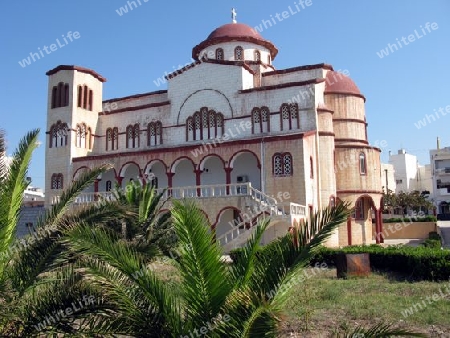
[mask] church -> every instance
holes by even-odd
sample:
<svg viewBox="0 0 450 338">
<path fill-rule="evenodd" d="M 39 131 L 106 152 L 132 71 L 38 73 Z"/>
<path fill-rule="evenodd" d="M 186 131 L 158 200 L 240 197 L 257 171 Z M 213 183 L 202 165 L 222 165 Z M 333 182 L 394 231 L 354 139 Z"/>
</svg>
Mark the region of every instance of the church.
<svg viewBox="0 0 450 338">
<path fill-rule="evenodd" d="M 164 189 L 168 199 L 194 198 L 208 219 L 218 241 L 226 251 L 240 246 L 249 238 L 259 218 L 267 216 L 272 220 L 264 239 L 265 243 L 285 234 L 291 226 L 299 226 L 310 213 L 341 201 L 349 201 L 354 208 L 353 214 L 329 239 L 327 246 L 342 246 L 383 241 L 374 234 L 382 231 L 381 213 L 382 205 L 380 149 L 368 143 L 365 113 L 365 97 L 350 78 L 327 64 L 302 65 L 286 69 L 275 69 L 273 62 L 278 55 L 278 48 L 254 29 L 236 21 L 234 16 L 233 21 L 214 30 L 192 50 L 193 63 L 166 76 L 167 89 L 124 97 L 103 100 L 102 89 L 106 79 L 94 70 L 72 65 L 60 65 L 48 72 L 48 93 L 45 196 L 47 207 L 56 201 L 64 189 L 84 170 L 109 162 L 114 168 L 102 175 L 77 199 L 77 203 L 95 203 L 100 197 L 109 198 L 116 185 L 123 187 L 131 181 L 152 184 L 159 189 Z"/>
</svg>

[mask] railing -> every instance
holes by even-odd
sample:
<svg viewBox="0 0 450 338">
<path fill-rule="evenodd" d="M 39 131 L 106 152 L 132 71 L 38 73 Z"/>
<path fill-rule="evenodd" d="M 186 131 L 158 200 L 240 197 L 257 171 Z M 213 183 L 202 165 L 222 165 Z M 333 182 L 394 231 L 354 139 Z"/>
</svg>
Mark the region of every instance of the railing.
<svg viewBox="0 0 450 338">
<path fill-rule="evenodd" d="M 220 245 L 223 246 L 237 239 L 242 234 L 246 232 L 253 232 L 255 228 L 256 227 L 252 227 L 249 229 L 246 228 L 246 222 L 242 222 L 233 227 L 229 230 L 223 234 L 218 237 L 217 239 Z"/>
</svg>

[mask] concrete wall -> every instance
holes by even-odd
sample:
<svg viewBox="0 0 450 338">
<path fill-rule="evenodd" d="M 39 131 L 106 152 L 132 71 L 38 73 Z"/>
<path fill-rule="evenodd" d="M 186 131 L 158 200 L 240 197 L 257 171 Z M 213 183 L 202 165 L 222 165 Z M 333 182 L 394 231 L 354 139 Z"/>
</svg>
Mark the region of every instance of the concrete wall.
<svg viewBox="0 0 450 338">
<path fill-rule="evenodd" d="M 427 239 L 430 232 L 434 232 L 437 231 L 437 227 L 436 222 L 413 222 L 411 223 L 407 222 L 403 223 L 399 222 L 400 223 L 383 223 L 383 234 L 385 240 L 396 239 Z M 373 225 L 373 238 L 375 241 L 375 225 Z"/>
</svg>

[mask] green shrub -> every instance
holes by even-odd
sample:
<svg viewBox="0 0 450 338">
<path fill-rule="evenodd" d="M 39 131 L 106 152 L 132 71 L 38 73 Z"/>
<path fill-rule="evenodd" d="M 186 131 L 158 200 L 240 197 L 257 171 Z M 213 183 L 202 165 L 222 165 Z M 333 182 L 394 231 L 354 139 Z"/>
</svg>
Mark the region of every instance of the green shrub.
<svg viewBox="0 0 450 338">
<path fill-rule="evenodd" d="M 424 243 L 422 245 L 425 247 L 439 249 L 441 248 L 441 241 L 437 239 L 426 239 Z"/>
<path fill-rule="evenodd" d="M 410 276 L 410 278 L 420 280 L 448 280 L 450 276 L 450 251 L 437 248 L 421 246 L 420 247 L 392 246 L 386 248 L 376 245 L 368 246 L 351 246 L 340 249 L 333 249 L 321 247 L 315 253 L 311 263 L 313 265 L 317 262 L 324 262 L 331 266 L 335 266 L 335 258 L 338 253 L 369 253 L 371 265 L 372 269 L 385 271 L 398 272 Z"/>
<path fill-rule="evenodd" d="M 433 240 L 437 240 L 441 241 L 441 236 L 436 232 L 430 232 L 429 235 L 429 239 Z"/>
<path fill-rule="evenodd" d="M 428 216 L 420 217 L 411 217 L 399 218 L 395 218 L 383 219 L 383 223 L 398 223 L 405 222 L 403 223 L 418 222 L 436 222 L 437 220 L 437 218 L 435 216 L 431 215 L 426 215 Z"/>
</svg>

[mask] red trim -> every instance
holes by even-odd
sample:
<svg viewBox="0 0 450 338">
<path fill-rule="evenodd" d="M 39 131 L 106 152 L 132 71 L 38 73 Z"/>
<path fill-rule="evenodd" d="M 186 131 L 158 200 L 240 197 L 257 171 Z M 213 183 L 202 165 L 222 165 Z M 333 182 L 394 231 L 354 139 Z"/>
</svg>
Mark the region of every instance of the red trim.
<svg viewBox="0 0 450 338">
<path fill-rule="evenodd" d="M 211 38 L 205 40 L 193 48 L 192 55 L 193 60 L 199 60 L 199 56 L 200 52 L 210 46 L 226 42 L 232 42 L 236 41 L 253 43 L 264 47 L 270 50 L 272 58 L 273 60 L 278 53 L 278 49 L 269 41 L 262 39 L 255 38 L 255 37 L 248 36 L 230 37 L 225 36 L 221 37 Z"/>
<path fill-rule="evenodd" d="M 351 223 L 351 217 L 348 217 L 347 222 L 347 227 L 348 241 L 348 245 L 351 246 L 352 244 L 352 234 L 351 230 L 352 232 Z"/>
<path fill-rule="evenodd" d="M 336 137 L 335 142 L 356 142 L 366 144 L 368 144 L 368 141 L 360 139 L 346 138 L 337 138 Z"/>
<path fill-rule="evenodd" d="M 224 168 L 226 175 L 226 192 L 228 196 L 230 193 L 230 189 L 229 185 L 231 184 L 231 173 L 233 169 L 234 168 L 225 167 L 227 168 Z"/>
<path fill-rule="evenodd" d="M 223 208 L 217 213 L 217 214 L 215 222 L 212 225 L 212 229 L 215 229 L 220 217 L 223 212 L 229 209 L 232 210 L 237 211 L 241 217 L 241 210 L 240 210 L 236 207 L 232 206 L 228 206 Z"/>
<path fill-rule="evenodd" d="M 222 162 L 224 169 L 226 165 L 226 162 L 220 155 L 216 154 L 207 154 L 209 155 L 205 155 L 199 162 L 199 169 L 203 170 L 202 166 L 205 161 L 210 157 L 215 157 L 219 158 Z"/>
<path fill-rule="evenodd" d="M 326 79 L 321 79 L 315 78 L 317 79 L 313 79 L 305 81 L 296 82 L 282 83 L 283 84 L 265 86 L 257 87 L 244 90 L 240 90 L 239 93 L 243 94 L 244 93 L 248 93 L 258 91 L 263 91 L 279 89 L 292 87 L 303 86 L 313 84 L 318 84 L 326 81 L 324 80 Z"/>
<path fill-rule="evenodd" d="M 351 122 L 360 123 L 366 125 L 367 125 L 366 121 L 365 120 L 350 118 L 333 118 L 333 122 Z"/>
<path fill-rule="evenodd" d="M 90 170 L 90 168 L 86 166 L 82 166 L 80 167 L 74 172 L 73 177 L 72 179 L 74 180 L 79 170 L 84 169 Z"/>
<path fill-rule="evenodd" d="M 373 147 L 369 145 L 356 145 L 358 144 L 352 145 L 341 145 L 337 144 L 336 143 L 335 148 L 353 149 L 369 149 L 377 151 L 381 153 L 381 149 L 376 147 Z M 361 142 L 363 141 L 359 141 L 357 142 Z"/>
<path fill-rule="evenodd" d="M 194 173 L 197 168 L 197 166 L 194 161 L 190 158 L 186 156 L 181 156 L 176 159 L 175 159 L 170 167 L 169 172 L 174 173 L 175 175 L 175 171 L 173 170 L 177 164 L 178 166 L 179 162 L 181 162 L 182 159 L 185 159 L 191 162 L 193 166 L 194 170 Z"/>
<path fill-rule="evenodd" d="M 371 190 L 337 190 L 337 193 L 340 194 L 348 194 L 346 193 L 353 194 L 383 194 L 383 191 Z"/>
<path fill-rule="evenodd" d="M 335 137 L 335 133 L 334 132 L 320 131 L 318 133 L 319 136 L 328 136 Z"/>
<path fill-rule="evenodd" d="M 325 90 L 324 95 L 338 95 L 353 96 L 361 98 L 366 102 L 366 100 L 365 96 L 361 94 L 357 94 L 352 92 L 340 92 L 326 91 Z"/>
<path fill-rule="evenodd" d="M 203 143 L 192 144 L 194 145 L 170 147 L 163 148 L 159 147 L 157 149 L 151 149 L 136 151 L 131 151 L 115 153 L 111 154 L 95 155 L 73 158 L 71 162 L 79 162 L 93 160 L 111 159 L 119 157 L 152 155 L 168 153 L 172 152 L 187 151 L 198 148 Z M 250 144 L 256 144 L 264 140 L 264 142 L 272 142 L 302 139 L 315 135 L 317 131 L 309 131 L 307 132 L 301 132 L 289 134 L 257 137 L 247 140 L 236 140 L 224 142 L 218 145 L 225 146 L 241 145 L 244 147 Z"/>
<path fill-rule="evenodd" d="M 320 69 L 333 70 L 333 68 L 330 64 L 321 63 L 319 64 L 311 65 L 307 65 L 290 68 L 280 70 L 276 70 L 271 72 L 267 72 L 262 74 L 263 77 L 289 73 L 299 71 L 307 70 Z"/>
<path fill-rule="evenodd" d="M 323 113 L 329 113 L 334 114 L 334 111 L 330 109 L 326 108 L 318 107 L 317 110 L 318 114 Z"/>
<path fill-rule="evenodd" d="M 146 173 L 148 168 L 152 166 L 153 166 L 153 164 L 157 162 L 162 163 L 163 167 L 164 166 L 166 173 L 168 167 L 164 161 L 159 159 L 154 159 L 148 162 L 147 163 L 144 168 L 144 173 Z"/>
<path fill-rule="evenodd" d="M 126 165 L 131 164 L 135 164 L 138 168 L 140 176 L 142 177 L 142 171 L 140 167 L 136 162 L 132 161 L 127 161 L 129 162 L 124 163 L 121 167 L 119 171 L 119 176 L 123 178 L 125 176 L 121 176 L 123 175 L 122 171 Z"/>
<path fill-rule="evenodd" d="M 169 92 L 166 90 L 159 90 L 161 91 L 157 91 L 139 94 L 132 95 L 124 97 L 108 99 L 109 100 L 105 100 L 101 103 L 108 103 L 118 101 L 122 101 L 129 100 L 137 98 L 140 98 L 145 96 L 149 96 L 162 94 L 166 94 Z"/>
<path fill-rule="evenodd" d="M 46 75 L 49 76 L 55 74 L 60 71 L 65 70 L 75 70 L 84 73 L 89 74 L 93 76 L 102 82 L 106 82 L 107 80 L 99 74 L 94 71 L 90 69 L 78 66 L 72 65 L 60 65 L 46 72 Z"/>
<path fill-rule="evenodd" d="M 154 103 L 138 106 L 128 107 L 115 110 L 112 110 L 104 112 L 99 112 L 98 115 L 101 116 L 114 114 L 139 110 L 150 108 L 160 107 L 163 106 L 170 105 L 170 101 L 165 101 L 163 102 Z"/>
<path fill-rule="evenodd" d="M 241 153 L 250 153 L 254 155 L 256 157 L 257 161 L 257 166 L 260 170 L 261 169 L 261 165 L 259 157 L 252 151 L 247 149 L 243 149 L 234 153 L 230 158 L 229 162 L 229 166 L 232 170 L 233 169 L 232 165 L 234 164 L 233 161 L 235 156 Z"/>
</svg>

